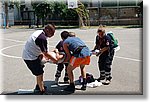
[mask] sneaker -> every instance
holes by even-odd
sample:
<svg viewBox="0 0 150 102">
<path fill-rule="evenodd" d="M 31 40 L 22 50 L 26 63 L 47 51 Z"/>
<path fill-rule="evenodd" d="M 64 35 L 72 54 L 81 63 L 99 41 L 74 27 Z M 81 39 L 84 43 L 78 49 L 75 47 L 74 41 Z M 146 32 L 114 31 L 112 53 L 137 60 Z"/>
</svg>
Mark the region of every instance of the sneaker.
<svg viewBox="0 0 150 102">
<path fill-rule="evenodd" d="M 106 82 L 102 82 L 103 85 L 109 85 L 111 81 L 109 80 L 104 81 Z"/>
<path fill-rule="evenodd" d="M 83 85 L 81 88 L 81 90 L 85 91 L 86 89 L 86 85 Z"/>
<path fill-rule="evenodd" d="M 55 84 L 58 84 L 59 82 L 59 78 L 57 77 L 55 77 Z"/>
<path fill-rule="evenodd" d="M 71 85 L 67 86 L 64 90 L 64 91 L 68 91 L 73 92 L 75 91 L 75 86 L 74 85 Z"/>
<path fill-rule="evenodd" d="M 45 91 L 40 91 L 39 94 L 41 95 L 45 95 Z"/>
<path fill-rule="evenodd" d="M 105 79 L 111 81 L 113 79 L 111 78 L 113 77 L 109 76 L 110 77 Z"/>
<path fill-rule="evenodd" d="M 108 78 L 107 77 L 105 82 L 102 82 L 102 84 L 107 85 L 109 85 L 112 79 L 112 77 L 110 75 Z"/>
</svg>

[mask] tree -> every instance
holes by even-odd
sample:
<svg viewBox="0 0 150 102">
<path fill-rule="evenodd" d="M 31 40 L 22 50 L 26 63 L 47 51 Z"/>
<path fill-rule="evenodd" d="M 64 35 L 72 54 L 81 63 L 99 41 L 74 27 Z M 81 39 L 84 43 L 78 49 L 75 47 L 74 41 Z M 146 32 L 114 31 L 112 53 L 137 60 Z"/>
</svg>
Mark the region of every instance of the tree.
<svg viewBox="0 0 150 102">
<path fill-rule="evenodd" d="M 60 21 L 61 19 L 62 23 L 58 22 L 54 22 L 57 24 L 69 25 L 70 23 L 73 24 L 73 23 L 69 21 L 72 21 L 77 20 L 78 18 L 78 16 L 75 10 L 71 9 L 68 9 L 66 4 L 63 2 L 54 1 L 56 2 L 52 1 L 45 1 L 41 2 L 32 2 L 33 9 L 35 10 L 36 16 L 40 19 L 42 19 L 42 25 L 44 26 L 45 23 L 44 22 L 45 20 L 49 20 L 50 19 L 58 21 L 58 20 Z"/>
<path fill-rule="evenodd" d="M 78 23 L 78 17 L 79 19 L 77 12 L 73 9 L 69 9 L 67 8 L 64 12 L 62 16 L 63 20 L 67 21 L 65 23 L 68 25 L 77 25 Z"/>
<path fill-rule="evenodd" d="M 78 0 L 78 8 L 75 8 L 75 10 L 77 13 L 79 17 L 80 25 L 82 27 L 90 25 L 89 22 L 89 14 L 85 7 L 83 3 L 82 3 Z"/>
<path fill-rule="evenodd" d="M 66 5 L 64 3 L 60 2 L 53 2 L 53 18 L 57 18 L 55 19 L 62 17 L 63 14 L 66 10 Z"/>
<path fill-rule="evenodd" d="M 74 25 L 77 20 L 78 20 L 78 16 L 77 12 L 73 9 L 68 9 L 67 5 L 65 4 L 67 3 L 61 2 L 54 2 L 54 10 L 52 19 L 61 20 L 62 21 L 61 25 Z M 60 22 L 59 23 L 60 25 Z"/>
<path fill-rule="evenodd" d="M 45 20 L 49 19 L 48 18 L 48 14 L 49 15 L 53 13 L 53 6 L 51 2 L 45 0 L 45 1 L 40 2 L 36 1 L 32 2 L 33 9 L 35 10 L 36 16 L 40 19 L 42 19 L 42 26 L 43 28 L 45 24 Z"/>
</svg>

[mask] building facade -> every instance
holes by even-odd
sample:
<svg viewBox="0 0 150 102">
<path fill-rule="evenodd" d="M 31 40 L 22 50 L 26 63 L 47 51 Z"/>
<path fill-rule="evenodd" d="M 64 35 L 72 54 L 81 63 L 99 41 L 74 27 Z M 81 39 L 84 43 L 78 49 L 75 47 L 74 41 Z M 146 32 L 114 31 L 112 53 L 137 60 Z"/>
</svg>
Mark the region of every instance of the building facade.
<svg viewBox="0 0 150 102">
<path fill-rule="evenodd" d="M 129 0 L 131 1 L 125 0 L 80 0 L 84 5 L 85 3 L 87 10 L 88 8 L 90 25 L 95 26 L 102 24 L 105 25 L 141 25 L 142 23 L 142 15 L 140 11 L 139 13 L 139 9 L 141 9 L 140 2 L 141 4 L 142 0 Z M 16 0 L 17 1 L 18 1 L 18 6 L 16 5 L 15 4 L 13 8 L 8 7 L 8 19 L 10 27 L 12 25 L 35 25 L 37 17 L 36 16 L 33 8 L 32 7 L 31 2 L 32 0 Z M 4 26 L 6 21 L 6 9 L 4 1 L 6 1 L 5 0 L 1 0 L 3 1 L 0 1 L 0 6 L 1 8 L 0 15 L 1 23 L 0 21 L 1 26 Z M 9 3 L 8 5 L 11 5 L 15 0 L 6 0 Z M 60 0 L 66 2 L 67 4 L 67 0 Z M 53 0 L 56 1 L 58 0 Z"/>
<path fill-rule="evenodd" d="M 89 13 L 90 17 L 90 24 L 93 25 L 105 24 L 106 25 L 141 25 L 142 21 L 142 14 L 138 11 L 141 9 L 140 4 L 143 1 L 139 0 L 129 0 L 131 1 L 125 0 L 127 1 L 119 0 L 94 0 L 94 2 L 92 2 L 92 0 L 91 1 L 91 2 L 88 6 Z"/>
</svg>

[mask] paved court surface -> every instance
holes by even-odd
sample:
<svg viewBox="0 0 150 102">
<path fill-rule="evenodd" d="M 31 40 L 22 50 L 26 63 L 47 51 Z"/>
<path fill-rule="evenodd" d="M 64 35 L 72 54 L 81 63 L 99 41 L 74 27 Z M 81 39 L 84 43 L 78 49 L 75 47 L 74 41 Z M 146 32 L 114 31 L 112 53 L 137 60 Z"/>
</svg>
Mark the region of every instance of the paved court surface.
<svg viewBox="0 0 150 102">
<path fill-rule="evenodd" d="M 121 28 L 117 27 L 119 28 L 107 28 L 106 31 L 110 31 L 110 30 L 114 32 L 116 37 L 119 39 L 120 46 L 121 48 L 115 55 L 112 67 L 112 74 L 113 78 L 111 84 L 107 86 L 105 85 L 94 88 L 87 88 L 87 90 L 86 91 L 76 90 L 75 93 L 70 93 L 63 91 L 62 90 L 67 86 L 64 84 L 59 85 L 61 86 L 55 87 L 53 86 L 54 82 L 54 77 L 56 70 L 56 65 L 52 64 L 46 64 L 44 77 L 44 81 L 47 87 L 48 87 L 48 91 L 47 93 L 51 95 L 51 94 L 55 95 L 60 94 L 65 95 L 70 94 L 77 95 L 86 94 L 86 95 L 90 94 L 94 95 L 95 94 L 142 94 L 143 90 L 142 76 L 142 33 L 141 28 L 131 28 L 129 29 L 125 28 Z M 25 64 L 21 58 L 23 47 L 27 39 L 35 30 L 33 29 L 14 29 L 10 28 L 5 30 L 1 28 L 1 38 L 0 36 L 1 44 L 0 50 L 1 66 L 1 80 L 2 94 L 17 94 L 18 90 L 21 89 L 33 89 L 35 85 L 35 78 L 27 68 Z M 57 43 L 60 39 L 60 38 L 59 34 L 63 31 L 65 30 L 75 32 L 77 35 L 79 37 L 88 45 L 91 50 L 94 46 L 94 42 L 96 34 L 96 29 L 92 28 L 94 29 L 60 29 L 56 30 L 55 36 L 49 39 L 49 47 L 51 51 Z M 99 77 L 99 73 L 97 63 L 97 59 L 99 59 L 95 56 L 91 56 L 91 63 L 90 65 L 86 67 L 87 72 L 92 73 L 96 79 Z M 78 68 L 74 70 L 75 80 L 78 80 L 79 75 L 80 77 L 80 72 L 79 68 Z M 62 72 L 62 76 L 60 80 L 61 81 L 63 81 L 64 72 Z"/>
</svg>

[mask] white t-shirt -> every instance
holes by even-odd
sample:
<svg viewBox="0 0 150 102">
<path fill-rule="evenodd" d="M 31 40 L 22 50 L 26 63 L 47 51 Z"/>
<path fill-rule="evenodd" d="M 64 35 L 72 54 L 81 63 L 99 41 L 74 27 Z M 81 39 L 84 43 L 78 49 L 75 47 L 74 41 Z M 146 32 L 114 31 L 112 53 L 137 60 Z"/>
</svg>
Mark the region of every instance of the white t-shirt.
<svg viewBox="0 0 150 102">
<path fill-rule="evenodd" d="M 43 52 L 47 51 L 47 38 L 43 30 L 38 30 L 36 31 L 31 35 L 27 41 L 23 50 L 22 58 L 25 60 L 33 60 L 37 59 L 39 55 Z"/>
</svg>

